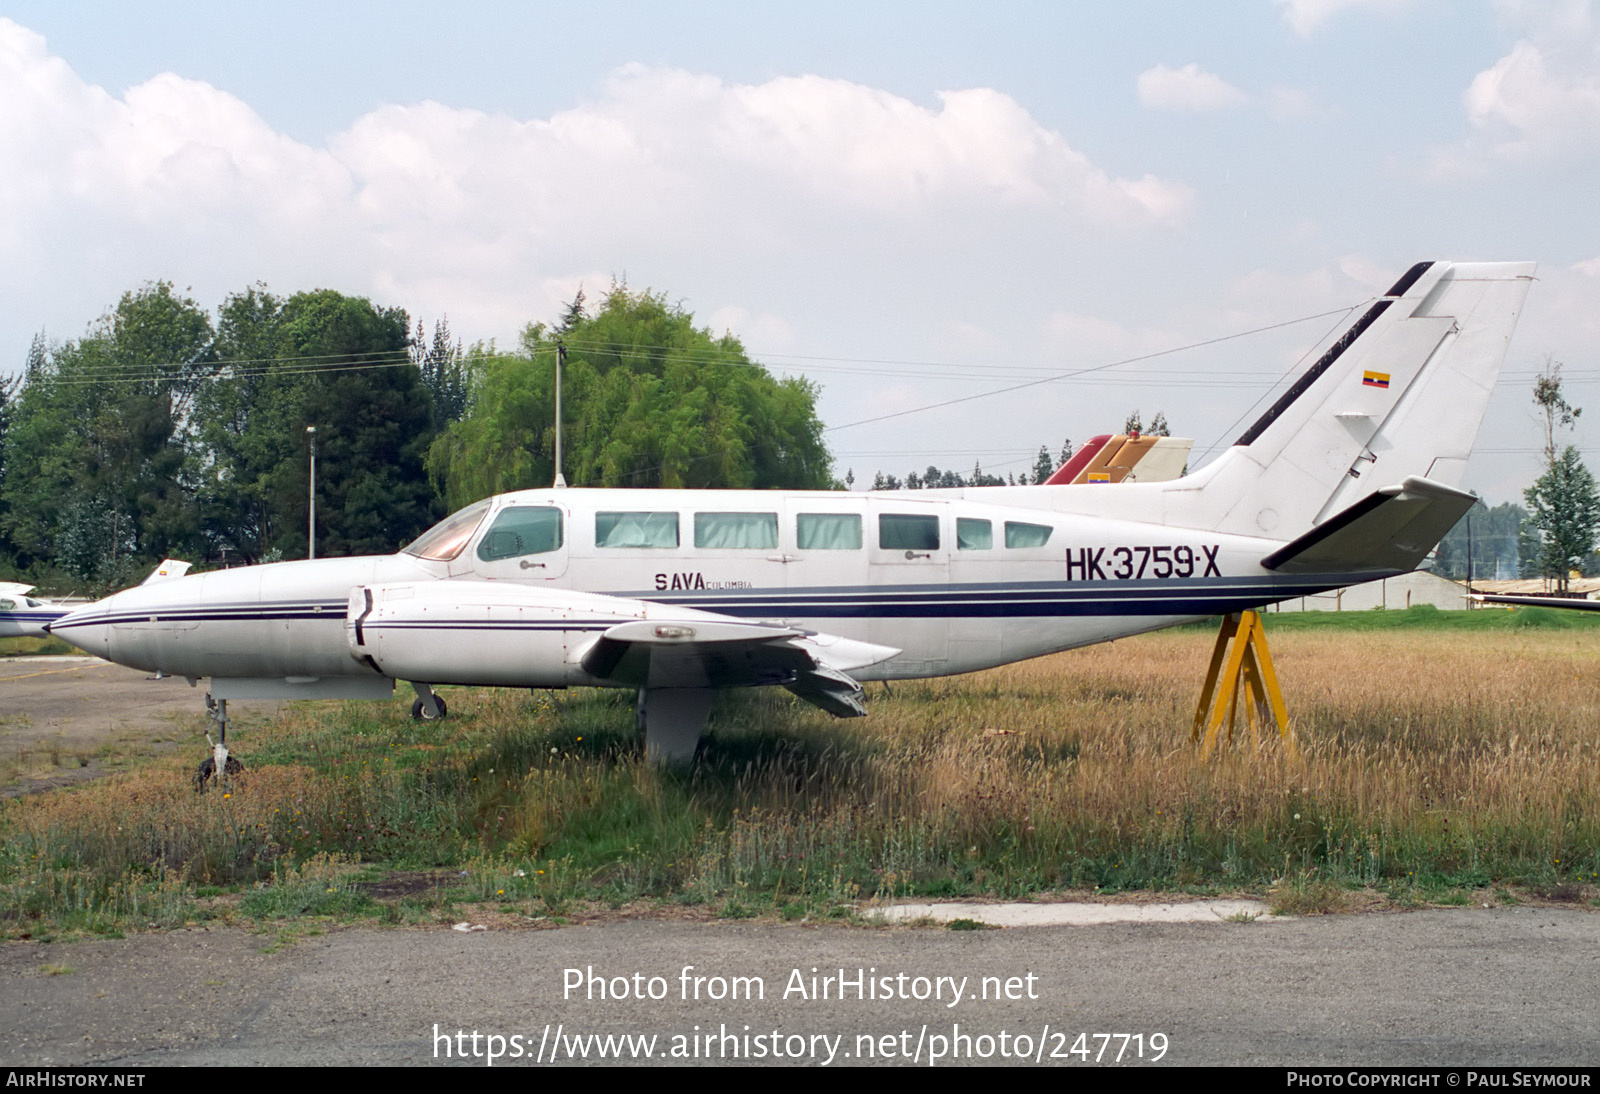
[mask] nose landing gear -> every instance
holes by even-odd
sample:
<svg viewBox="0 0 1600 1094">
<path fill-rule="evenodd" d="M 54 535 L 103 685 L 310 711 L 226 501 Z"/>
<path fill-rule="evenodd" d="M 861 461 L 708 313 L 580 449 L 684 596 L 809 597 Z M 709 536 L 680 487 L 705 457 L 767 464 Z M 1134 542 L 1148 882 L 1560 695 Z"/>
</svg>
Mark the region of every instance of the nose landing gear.
<svg viewBox="0 0 1600 1094">
<path fill-rule="evenodd" d="M 220 781 L 243 772 L 243 763 L 230 755 L 226 742 L 228 718 L 225 700 L 215 700 L 208 692 L 206 700 L 209 721 L 218 731 L 214 741 L 209 729 L 205 735 L 212 748 L 212 755 L 204 760 L 196 770 L 195 779 L 196 789 L 202 791 L 207 790 L 213 780 Z"/>
</svg>

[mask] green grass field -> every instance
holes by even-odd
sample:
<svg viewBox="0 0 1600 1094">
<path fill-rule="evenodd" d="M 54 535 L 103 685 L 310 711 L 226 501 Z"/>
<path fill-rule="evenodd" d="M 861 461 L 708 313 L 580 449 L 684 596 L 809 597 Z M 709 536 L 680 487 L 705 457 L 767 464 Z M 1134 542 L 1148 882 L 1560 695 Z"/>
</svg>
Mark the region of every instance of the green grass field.
<svg viewBox="0 0 1600 1094">
<path fill-rule="evenodd" d="M 296 704 L 277 722 L 234 741 L 248 771 L 222 792 L 196 793 L 187 779 L 202 749 L 94 783 L 0 806 L 0 931 L 11 937 L 128 930 L 219 917 L 265 923 L 329 916 L 399 922 L 447 919 L 463 905 L 511 917 L 560 917 L 620 905 L 693 905 L 721 915 L 840 916 L 861 900 L 911 896 L 1034 896 L 1060 891 L 1269 892 L 1283 909 L 1334 910 L 1358 894 L 1399 903 L 1593 898 L 1600 871 L 1600 768 L 1594 731 L 1600 708 L 1600 620 L 1550 611 L 1286 613 L 1266 620 L 1300 755 L 1289 759 L 1274 736 L 1242 736 L 1209 760 L 1189 741 L 1193 714 L 1214 628 L 1184 627 L 969 676 L 868 689 L 870 717 L 838 722 L 776 690 L 720 697 L 701 758 L 689 771 L 662 771 L 640 762 L 628 693 L 449 690 L 449 720 L 412 722 L 408 704 Z"/>
</svg>

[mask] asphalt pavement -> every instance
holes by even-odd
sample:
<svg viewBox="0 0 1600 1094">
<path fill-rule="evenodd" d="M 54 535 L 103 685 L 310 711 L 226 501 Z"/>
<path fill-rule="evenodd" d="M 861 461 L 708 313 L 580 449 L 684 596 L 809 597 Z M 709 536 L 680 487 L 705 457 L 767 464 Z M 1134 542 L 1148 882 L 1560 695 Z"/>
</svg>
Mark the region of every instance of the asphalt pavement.
<svg viewBox="0 0 1600 1094">
<path fill-rule="evenodd" d="M 0 1065 L 207 1065 L 348 1064 L 506 1066 L 529 1064 L 961 1065 L 998 1063 L 1164 1065 L 1600 1065 L 1600 916 L 1589 910 L 1522 906 L 1233 922 L 1133 923 L 975 930 L 635 919 L 550 929 L 341 929 L 279 947 L 272 937 L 229 928 L 155 933 L 105 941 L 0 946 Z"/>
</svg>

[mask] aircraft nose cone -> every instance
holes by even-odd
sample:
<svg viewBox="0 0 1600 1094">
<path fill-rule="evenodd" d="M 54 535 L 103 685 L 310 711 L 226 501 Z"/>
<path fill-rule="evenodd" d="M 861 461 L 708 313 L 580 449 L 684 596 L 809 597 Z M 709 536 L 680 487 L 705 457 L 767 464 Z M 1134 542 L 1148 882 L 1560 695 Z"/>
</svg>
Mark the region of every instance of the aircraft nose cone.
<svg viewBox="0 0 1600 1094">
<path fill-rule="evenodd" d="M 110 647 L 111 627 L 104 620 L 105 612 L 96 605 L 89 605 L 63 615 L 46 626 L 46 631 L 98 657 L 110 659 Z"/>
</svg>

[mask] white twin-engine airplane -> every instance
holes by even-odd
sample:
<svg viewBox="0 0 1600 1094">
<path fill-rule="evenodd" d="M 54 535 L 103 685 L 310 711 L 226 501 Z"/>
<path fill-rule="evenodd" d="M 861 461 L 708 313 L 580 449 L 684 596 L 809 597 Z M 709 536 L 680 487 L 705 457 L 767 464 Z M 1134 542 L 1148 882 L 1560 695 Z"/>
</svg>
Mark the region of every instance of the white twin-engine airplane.
<svg viewBox="0 0 1600 1094">
<path fill-rule="evenodd" d="M 865 714 L 861 682 L 958 674 L 1413 570 L 1476 499 L 1458 485 L 1535 267 L 1530 263 L 1423 263 L 1414 266 L 1218 459 L 1192 475 L 1166 482 L 882 492 L 534 489 L 498 496 L 459 510 L 396 555 L 288 562 L 199 574 L 125 591 L 63 617 L 51 630 L 91 653 L 144 670 L 211 681 L 214 716 L 224 734 L 201 771 L 227 771 L 225 701 L 231 698 L 383 698 L 407 680 L 425 717 L 444 713 L 432 684 L 557 688 L 580 685 L 637 689 L 647 757 L 666 761 L 692 757 L 715 689 L 777 684 L 840 718 Z"/>
</svg>

